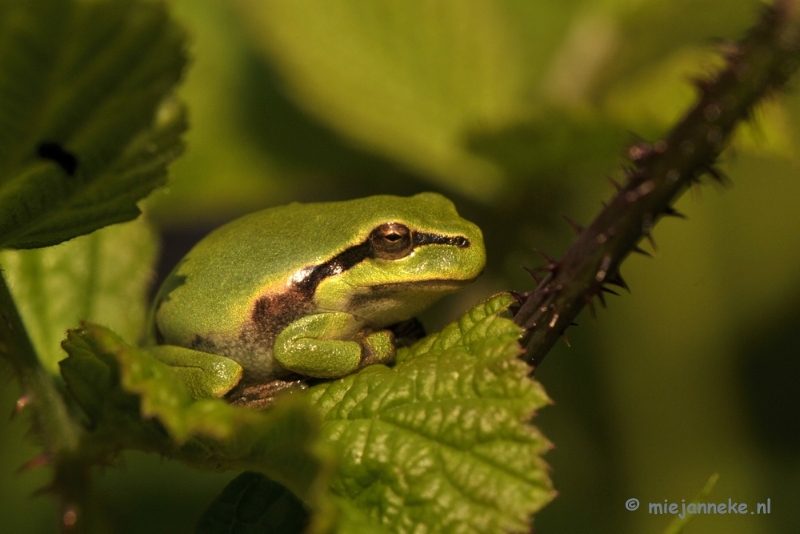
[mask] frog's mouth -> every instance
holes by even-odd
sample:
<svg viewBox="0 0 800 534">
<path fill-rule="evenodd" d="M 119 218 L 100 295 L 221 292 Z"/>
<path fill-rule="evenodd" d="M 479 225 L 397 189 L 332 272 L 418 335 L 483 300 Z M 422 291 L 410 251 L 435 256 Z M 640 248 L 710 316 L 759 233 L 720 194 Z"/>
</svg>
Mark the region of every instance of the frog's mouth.
<svg viewBox="0 0 800 534">
<path fill-rule="evenodd" d="M 448 279 L 434 279 L 421 281 L 405 282 L 396 282 L 367 286 L 363 287 L 371 294 L 388 294 L 400 292 L 406 293 L 429 292 L 441 292 L 446 293 L 459 290 L 474 282 L 479 276 L 473 278 L 460 280 Z"/>
</svg>

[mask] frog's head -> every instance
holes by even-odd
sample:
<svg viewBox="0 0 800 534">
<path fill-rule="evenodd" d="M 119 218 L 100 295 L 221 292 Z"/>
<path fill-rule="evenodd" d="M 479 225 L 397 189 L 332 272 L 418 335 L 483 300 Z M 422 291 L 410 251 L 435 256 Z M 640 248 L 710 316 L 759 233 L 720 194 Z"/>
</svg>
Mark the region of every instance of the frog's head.
<svg viewBox="0 0 800 534">
<path fill-rule="evenodd" d="M 367 318 L 374 326 L 383 326 L 410 318 L 444 295 L 458 290 L 476 279 L 483 270 L 486 258 L 482 234 L 477 226 L 459 216 L 452 202 L 438 194 L 424 193 L 408 198 L 385 196 L 371 197 L 369 206 L 364 207 L 359 233 L 351 238 L 349 246 L 322 265 L 316 266 L 314 275 L 319 276 L 315 299 L 320 308 L 337 309 Z"/>
</svg>

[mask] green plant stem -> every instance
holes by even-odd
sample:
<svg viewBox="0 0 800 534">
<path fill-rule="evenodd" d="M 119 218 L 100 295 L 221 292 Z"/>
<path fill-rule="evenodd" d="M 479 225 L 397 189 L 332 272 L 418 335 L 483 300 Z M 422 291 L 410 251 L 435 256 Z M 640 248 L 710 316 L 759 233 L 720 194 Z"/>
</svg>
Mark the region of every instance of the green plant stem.
<svg viewBox="0 0 800 534">
<path fill-rule="evenodd" d="M 19 376 L 22 393 L 18 406 L 31 408 L 35 413 L 37 429 L 43 436 L 48 444 L 52 444 L 53 448 L 50 452 L 61 450 L 76 450 L 80 441 L 81 430 L 71 417 L 63 396 L 52 376 L 41 366 L 10 293 L 4 277 L 0 275 L 0 313 L 2 317 L 0 324 L 0 355 L 10 362 Z"/>
<path fill-rule="evenodd" d="M 681 534 L 686 528 L 689 523 L 693 520 L 695 516 L 690 514 L 688 514 L 682 518 L 675 517 L 662 534 Z M 695 504 L 707 501 L 710 494 L 719 479 L 719 474 L 713 473 L 704 486 L 697 495 L 689 502 Z"/>
<path fill-rule="evenodd" d="M 45 445 L 43 454 L 29 463 L 28 467 L 52 465 L 54 472 L 52 485 L 47 489 L 57 494 L 61 503 L 61 524 L 64 531 L 76 532 L 73 528 L 74 521 L 86 500 L 88 485 L 88 466 L 78 458 L 83 430 L 80 424 L 73 418 L 60 388 L 54 379 L 41 365 L 17 309 L 4 277 L 0 271 L 0 356 L 9 361 L 18 375 L 22 393 L 15 410 L 32 410 L 35 431 Z"/>
<path fill-rule="evenodd" d="M 522 341 L 526 348 L 525 359 L 534 366 L 538 365 L 585 305 L 593 306 L 593 297 L 604 298 L 601 292 L 608 283 L 626 287 L 619 274 L 619 265 L 643 237 L 651 238 L 652 227 L 663 215 L 676 215 L 669 206 L 705 172 L 721 181 L 721 175 L 712 166 L 738 124 L 751 116 L 754 106 L 767 95 L 783 88 L 800 63 L 800 0 L 783 0 L 764 10 L 761 19 L 748 35 L 726 52 L 727 65 L 712 78 L 696 82 L 700 93 L 697 102 L 677 125 L 661 140 L 653 144 L 637 143 L 628 151 L 633 167 L 627 170 L 628 180 L 588 227 L 582 230 L 562 259 L 547 266 L 548 273 L 535 290 L 523 296 L 514 321 L 527 329 Z"/>
</svg>

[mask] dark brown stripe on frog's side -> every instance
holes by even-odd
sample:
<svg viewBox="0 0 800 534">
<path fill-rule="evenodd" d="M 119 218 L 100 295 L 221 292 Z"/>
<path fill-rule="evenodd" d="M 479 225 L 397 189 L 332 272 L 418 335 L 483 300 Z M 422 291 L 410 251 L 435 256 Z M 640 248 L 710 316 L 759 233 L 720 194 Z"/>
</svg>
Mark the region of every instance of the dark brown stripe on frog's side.
<svg viewBox="0 0 800 534">
<path fill-rule="evenodd" d="M 313 308 L 313 299 L 317 288 L 322 281 L 329 277 L 343 273 L 367 259 L 376 257 L 371 242 L 368 238 L 362 242 L 347 249 L 326 262 L 315 267 L 299 280 L 294 281 L 285 293 L 264 295 L 255 302 L 252 313 L 252 323 L 244 327 L 240 335 L 243 342 L 250 344 L 271 344 L 279 333 L 287 326 L 297 319 L 309 313 Z M 426 245 L 453 245 L 459 248 L 468 248 L 471 242 L 464 236 L 450 236 L 421 232 L 412 232 L 413 250 Z"/>
</svg>

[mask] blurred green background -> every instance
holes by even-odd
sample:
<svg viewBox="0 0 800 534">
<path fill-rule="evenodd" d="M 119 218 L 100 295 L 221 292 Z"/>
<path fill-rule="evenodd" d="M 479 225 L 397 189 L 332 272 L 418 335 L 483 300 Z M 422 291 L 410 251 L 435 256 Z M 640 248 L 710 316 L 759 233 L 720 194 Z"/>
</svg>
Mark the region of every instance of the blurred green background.
<svg viewBox="0 0 800 534">
<path fill-rule="evenodd" d="M 193 64 L 180 91 L 192 114 L 186 154 L 172 168 L 172 184 L 147 202 L 147 211 L 164 235 L 163 274 L 208 230 L 245 212 L 290 202 L 344 199 L 380 193 L 407 194 L 434 189 L 454 199 L 461 214 L 479 224 L 485 233 L 490 263 L 482 280 L 422 318 L 433 331 L 468 305 L 500 289 L 530 290 L 532 283 L 521 267 L 540 265 L 533 248 L 560 255 L 573 238 L 560 213 L 586 224 L 612 192 L 603 177 L 618 176 L 625 147 L 637 137 L 655 141 L 693 101 L 695 93 L 689 81 L 719 66 L 718 39 L 740 38 L 763 5 L 755 0 L 485 0 L 327 1 L 173 0 L 174 13 L 190 32 Z M 664 221 L 654 231 L 659 248 L 655 258 L 633 257 L 621 269 L 633 293 L 610 301 L 610 309 L 593 321 L 586 312 L 569 334 L 572 347 L 556 346 L 536 374 L 557 404 L 542 411 L 535 422 L 557 447 L 547 455 L 559 497 L 535 518 L 540 533 L 660 533 L 672 517 L 647 514 L 647 502 L 691 500 L 712 473 L 721 474 L 711 500 L 756 503 L 771 500 L 771 515 L 697 517 L 687 533 L 795 533 L 800 525 L 800 235 L 797 120 L 800 116 L 800 96 L 773 95 L 758 111 L 755 124 L 742 129 L 721 161 L 732 187 L 700 187 L 684 196 L 676 207 L 690 219 Z M 144 454 L 126 454 L 121 465 L 97 473 L 95 482 L 114 532 L 188 532 L 204 507 L 234 475 L 202 473 Z M 0 532 L 53 533 L 55 511 L 49 499 L 30 495 L 48 480 L 44 470 L 18 475 L 16 469 L 39 452 L 35 440 L 24 436 L 30 421 L 24 416 L 0 422 Z M 18 389 L 12 381 L 2 384 L 0 406 L 10 411 Z M 635 496 L 643 505 L 629 513 L 623 503 Z"/>
</svg>

